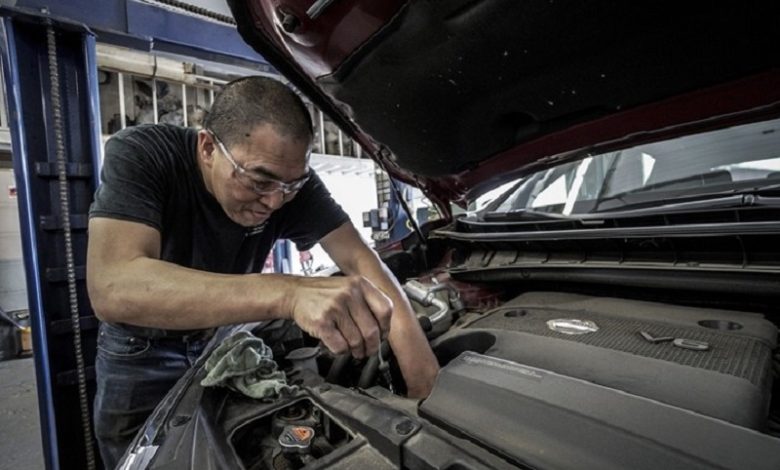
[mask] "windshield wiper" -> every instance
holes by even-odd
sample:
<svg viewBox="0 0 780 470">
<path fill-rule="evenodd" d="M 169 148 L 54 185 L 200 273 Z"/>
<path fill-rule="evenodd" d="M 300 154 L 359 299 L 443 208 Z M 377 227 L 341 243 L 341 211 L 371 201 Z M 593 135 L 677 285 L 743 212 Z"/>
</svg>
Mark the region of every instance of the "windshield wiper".
<svg viewBox="0 0 780 470">
<path fill-rule="evenodd" d="M 528 221 L 551 220 L 571 220 L 571 217 L 561 214 L 538 211 L 531 209 L 515 209 L 505 212 L 495 212 L 497 211 L 486 212 L 481 215 L 482 220 L 487 221 Z"/>
<path fill-rule="evenodd" d="M 490 211 L 482 213 L 479 217 L 483 222 L 526 222 L 559 220 L 560 221 L 578 221 L 586 223 L 602 219 L 618 218 L 628 216 L 649 215 L 665 213 L 732 208 L 757 207 L 780 207 L 780 197 L 773 197 L 767 194 L 780 193 L 780 183 L 757 188 L 753 186 L 740 190 L 733 189 L 726 191 L 681 195 L 623 204 L 619 206 L 600 211 L 594 210 L 601 204 L 597 203 L 591 211 L 576 213 L 569 215 L 526 209 L 516 209 L 506 212 Z M 606 198 L 598 202 L 616 200 L 624 201 L 625 193 Z"/>
<path fill-rule="evenodd" d="M 633 205 L 623 206 L 612 210 L 578 215 L 580 219 L 615 218 L 630 216 L 648 215 L 669 213 L 690 212 L 701 210 L 754 207 L 780 207 L 780 197 L 765 197 L 750 193 L 746 193 L 701 199 L 674 202 L 674 200 L 666 200 L 661 204 L 656 203 L 650 207 L 643 207 L 637 208 Z M 646 202 L 637 205 L 646 206 Z"/>
<path fill-rule="evenodd" d="M 706 201 L 718 200 L 724 197 L 738 197 L 748 195 L 758 196 L 765 193 L 780 191 L 780 184 L 774 184 L 763 186 L 752 186 L 741 189 L 732 189 L 708 192 L 693 192 L 689 191 L 682 193 L 678 193 L 670 197 L 660 197 L 653 199 L 648 199 L 631 203 L 625 201 L 635 195 L 646 194 L 652 194 L 653 191 L 647 191 L 637 190 L 626 192 L 611 196 L 606 197 L 597 201 L 589 213 L 601 213 L 630 210 L 634 208 L 643 207 L 653 208 L 667 206 L 671 204 L 677 204 L 685 202 L 700 202 L 706 204 Z M 623 204 L 600 211 L 598 209 L 606 202 L 612 201 L 621 201 Z"/>
<path fill-rule="evenodd" d="M 606 220 L 657 215 L 661 214 L 686 213 L 724 209 L 738 209 L 750 207 L 769 207 L 780 208 L 780 197 L 762 196 L 754 192 L 746 192 L 741 194 L 730 194 L 725 196 L 718 194 L 711 194 L 707 197 L 690 200 L 690 196 L 681 201 L 667 200 L 662 203 L 656 201 L 651 207 L 642 207 L 622 206 L 618 209 L 594 213 L 580 213 L 569 216 L 529 210 L 519 210 L 507 213 L 499 212 L 486 213 L 482 217 L 482 222 L 526 222 L 558 220 L 563 221 L 574 221 L 586 226 L 599 225 L 604 224 Z"/>
<path fill-rule="evenodd" d="M 624 200 L 625 195 L 617 195 L 599 201 L 589 214 L 598 215 L 633 212 L 652 213 L 658 212 L 722 208 L 733 207 L 766 206 L 776 207 L 780 205 L 780 197 L 774 197 L 762 195 L 780 190 L 780 183 L 757 188 L 753 187 L 742 190 L 735 190 L 683 195 L 620 205 L 620 206 L 601 211 L 594 210 L 603 202 L 609 200 Z"/>
</svg>

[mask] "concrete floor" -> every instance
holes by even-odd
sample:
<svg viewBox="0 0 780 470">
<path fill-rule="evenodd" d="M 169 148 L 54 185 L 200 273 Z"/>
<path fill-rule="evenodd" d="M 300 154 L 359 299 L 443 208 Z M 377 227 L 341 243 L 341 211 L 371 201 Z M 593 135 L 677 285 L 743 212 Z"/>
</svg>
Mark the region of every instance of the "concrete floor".
<svg viewBox="0 0 780 470">
<path fill-rule="evenodd" d="M 39 420 L 36 384 L 33 358 L 26 358 L 0 361 L 0 470 L 44 469 Z"/>
</svg>

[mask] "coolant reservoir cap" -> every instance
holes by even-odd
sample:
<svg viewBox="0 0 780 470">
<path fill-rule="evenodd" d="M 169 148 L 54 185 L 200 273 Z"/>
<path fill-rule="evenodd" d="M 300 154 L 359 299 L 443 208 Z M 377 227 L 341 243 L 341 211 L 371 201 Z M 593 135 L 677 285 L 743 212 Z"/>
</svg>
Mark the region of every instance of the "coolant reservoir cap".
<svg viewBox="0 0 780 470">
<path fill-rule="evenodd" d="M 308 426 L 294 425 L 289 425 L 284 427 L 282 432 L 278 440 L 283 451 L 288 452 L 293 452 L 302 453 L 308 451 L 315 434 L 314 429 Z"/>
<path fill-rule="evenodd" d="M 580 335 L 597 332 L 599 328 L 595 322 L 589 320 L 573 319 L 555 319 L 547 321 L 547 325 L 550 330 L 560 333 L 570 335 Z"/>
</svg>

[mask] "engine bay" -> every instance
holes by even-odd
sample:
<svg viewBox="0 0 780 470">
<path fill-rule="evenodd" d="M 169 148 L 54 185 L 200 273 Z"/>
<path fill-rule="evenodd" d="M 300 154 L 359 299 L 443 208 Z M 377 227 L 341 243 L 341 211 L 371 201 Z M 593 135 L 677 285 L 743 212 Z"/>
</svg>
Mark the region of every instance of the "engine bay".
<svg viewBox="0 0 780 470">
<path fill-rule="evenodd" d="M 552 291 L 532 291 L 502 299 L 505 294 L 489 287 L 429 279 L 412 279 L 403 285 L 443 369 L 432 394 L 421 403 L 403 397 L 403 381 L 386 344 L 379 355 L 363 360 L 333 356 L 311 344 L 286 351 L 280 363 L 294 384 L 311 389 L 342 387 L 436 426 L 493 453 L 512 466 L 569 466 L 584 459 L 601 468 L 643 467 L 638 463 L 644 459 L 696 467 L 715 458 L 726 468 L 744 468 L 745 452 L 717 454 L 718 443 L 727 440 L 751 452 L 758 468 L 766 465 L 766 454 L 780 453 L 775 402 L 771 399 L 777 371 L 777 326 L 758 313 Z M 306 400 L 248 420 L 233 432 L 232 442 L 247 468 L 307 468 L 334 461 L 324 457 L 343 446 L 356 445 L 354 428 L 330 415 L 316 400 Z M 313 434 L 318 445 L 291 447 L 283 444 L 293 426 Z M 259 332 L 277 343 L 300 345 L 301 338 L 278 340 L 291 332 L 280 326 Z M 581 428 L 591 433 L 584 437 Z"/>
<path fill-rule="evenodd" d="M 780 469 L 780 427 L 777 385 L 777 326 L 765 311 L 741 311 L 717 300 L 693 303 L 689 297 L 658 294 L 656 300 L 613 289 L 610 296 L 550 285 L 530 287 L 532 283 L 475 283 L 452 278 L 448 269 L 441 269 L 423 277 L 406 277 L 403 287 L 442 368 L 430 396 L 423 400 L 407 399 L 400 371 L 387 342 L 382 342 L 381 353 L 365 359 L 334 355 L 288 320 L 244 326 L 273 347 L 274 357 L 294 391 L 269 399 L 253 399 L 226 389 L 195 386 L 206 372 L 196 364 L 188 379 L 149 422 L 167 423 L 143 437 L 137 451 L 153 448 L 156 463 L 189 461 L 201 468 L 291 469 L 306 468 L 437 468 L 454 469 L 511 468 L 730 468 Z M 182 456 L 182 449 L 193 449 L 192 455 Z"/>
</svg>

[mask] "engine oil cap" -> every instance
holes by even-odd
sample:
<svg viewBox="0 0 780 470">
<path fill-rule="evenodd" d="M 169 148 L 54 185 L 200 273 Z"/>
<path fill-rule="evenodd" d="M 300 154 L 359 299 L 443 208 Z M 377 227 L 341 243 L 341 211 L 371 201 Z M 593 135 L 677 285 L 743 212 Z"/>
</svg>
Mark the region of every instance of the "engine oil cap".
<svg viewBox="0 0 780 470">
<path fill-rule="evenodd" d="M 556 332 L 569 335 L 580 335 L 597 332 L 599 328 L 595 322 L 587 320 L 575 319 L 554 319 L 546 322 L 549 329 Z"/>
<path fill-rule="evenodd" d="M 289 425 L 284 427 L 278 441 L 281 447 L 284 452 L 303 453 L 308 452 L 310 445 L 315 433 L 313 428 L 308 426 L 294 425 Z"/>
</svg>

